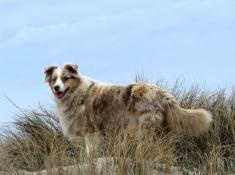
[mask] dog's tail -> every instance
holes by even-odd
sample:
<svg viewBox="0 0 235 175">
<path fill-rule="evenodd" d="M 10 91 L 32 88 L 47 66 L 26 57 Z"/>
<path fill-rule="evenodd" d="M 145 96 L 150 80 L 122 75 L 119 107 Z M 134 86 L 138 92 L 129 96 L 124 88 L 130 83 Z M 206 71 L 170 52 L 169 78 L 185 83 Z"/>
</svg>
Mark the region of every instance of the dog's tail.
<svg viewBox="0 0 235 175">
<path fill-rule="evenodd" d="M 170 129 L 174 133 L 184 135 L 193 136 L 197 136 L 204 132 L 208 130 L 211 122 L 212 122 L 212 115 L 210 112 L 203 109 L 184 109 L 180 107 L 177 103 L 166 104 L 166 127 Z"/>
</svg>

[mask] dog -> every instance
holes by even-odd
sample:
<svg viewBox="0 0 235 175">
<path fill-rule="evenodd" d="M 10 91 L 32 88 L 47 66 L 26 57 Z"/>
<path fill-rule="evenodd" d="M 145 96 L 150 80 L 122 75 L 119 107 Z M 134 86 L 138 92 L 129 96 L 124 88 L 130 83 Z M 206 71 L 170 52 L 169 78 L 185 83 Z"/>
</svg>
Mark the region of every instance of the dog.
<svg viewBox="0 0 235 175">
<path fill-rule="evenodd" d="M 60 123 L 64 136 L 65 136 L 71 139 L 77 136 L 84 136 L 86 143 L 86 149 L 89 154 L 92 148 L 91 138 L 97 133 L 107 130 L 123 129 L 127 130 L 129 134 L 139 136 L 144 135 L 145 131 L 152 129 L 156 130 L 156 131 L 164 129 L 179 135 L 198 136 L 202 133 L 208 130 L 209 127 L 212 120 L 212 116 L 210 112 L 203 109 L 182 109 L 174 97 L 168 92 L 155 84 L 145 83 L 136 83 L 125 86 L 106 84 L 81 75 L 78 70 L 78 65 L 72 64 L 66 64 L 61 68 L 57 66 L 50 66 L 45 69 L 45 80 L 49 85 L 54 95 Z"/>
</svg>

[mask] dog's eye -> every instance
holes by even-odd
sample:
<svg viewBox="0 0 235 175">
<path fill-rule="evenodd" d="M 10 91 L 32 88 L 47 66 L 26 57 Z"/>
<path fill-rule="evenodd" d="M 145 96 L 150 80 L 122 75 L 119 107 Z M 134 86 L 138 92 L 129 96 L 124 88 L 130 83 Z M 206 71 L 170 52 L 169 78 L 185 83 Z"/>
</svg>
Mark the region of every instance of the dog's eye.
<svg viewBox="0 0 235 175">
<path fill-rule="evenodd" d="M 72 77 L 64 77 L 65 82 L 66 81 L 70 79 L 72 79 Z"/>
<path fill-rule="evenodd" d="M 54 78 L 53 77 L 52 82 L 55 82 L 56 80 L 56 78 Z"/>
</svg>

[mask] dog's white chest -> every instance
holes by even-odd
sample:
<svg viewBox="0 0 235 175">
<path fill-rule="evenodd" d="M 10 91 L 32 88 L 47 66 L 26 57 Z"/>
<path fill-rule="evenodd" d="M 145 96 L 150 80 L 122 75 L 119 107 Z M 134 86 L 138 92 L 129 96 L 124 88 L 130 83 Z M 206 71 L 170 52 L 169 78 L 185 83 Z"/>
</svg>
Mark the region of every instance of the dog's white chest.
<svg viewBox="0 0 235 175">
<path fill-rule="evenodd" d="M 75 113 L 70 116 L 69 117 L 64 114 L 62 109 L 58 109 L 60 124 L 61 127 L 63 132 L 63 135 L 69 138 L 75 137 L 77 134 L 78 129 L 79 131 L 78 124 L 78 116 L 83 115 L 83 114 L 85 111 L 85 105 L 80 105 L 82 106 L 79 106 Z"/>
</svg>

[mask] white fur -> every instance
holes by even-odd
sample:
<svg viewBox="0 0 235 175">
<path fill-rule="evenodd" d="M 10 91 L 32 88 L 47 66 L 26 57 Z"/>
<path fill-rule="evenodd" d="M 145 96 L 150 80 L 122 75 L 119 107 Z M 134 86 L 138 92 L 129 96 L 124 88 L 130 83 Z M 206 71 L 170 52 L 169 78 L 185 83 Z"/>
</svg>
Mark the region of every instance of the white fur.
<svg viewBox="0 0 235 175">
<path fill-rule="evenodd" d="M 213 121 L 212 114 L 211 112 L 207 111 L 202 111 L 204 114 L 205 126 L 206 124 L 205 129 L 206 130 L 208 130 L 211 122 Z"/>
<path fill-rule="evenodd" d="M 66 117 L 63 112 L 64 110 L 63 105 L 57 109 L 58 111 L 60 122 L 61 127 L 64 135 L 69 138 L 71 139 L 76 136 L 75 135 L 77 132 L 77 117 L 72 117 L 72 121 L 71 119 L 69 123 L 66 119 Z M 82 76 L 80 75 L 81 80 L 81 84 L 78 88 L 82 91 L 87 91 L 87 90 L 92 83 L 93 82 L 95 82 L 97 86 L 97 84 L 99 84 L 103 86 L 104 85 L 110 85 L 92 79 L 86 76 Z M 58 69 L 56 73 L 57 77 L 57 79 L 55 85 L 59 85 L 60 86 L 60 90 L 63 91 L 64 85 L 61 79 L 62 70 L 60 69 Z M 85 105 L 81 105 L 77 111 L 74 115 L 77 116 L 85 111 Z"/>
<path fill-rule="evenodd" d="M 66 117 L 63 112 L 64 110 L 63 105 L 62 105 L 58 108 L 57 109 L 58 113 L 61 127 L 64 135 L 70 139 L 71 139 L 76 136 L 77 130 L 77 126 L 78 120 L 77 122 L 77 117 L 72 117 L 71 116 L 72 120 L 67 121 Z M 98 82 L 85 76 L 80 76 L 81 80 L 81 84 L 79 87 L 80 90 L 83 91 L 87 91 L 87 90 L 92 83 L 93 82 L 95 82 L 97 84 L 102 84 Z M 61 77 L 62 70 L 60 69 L 58 69 L 57 73 L 56 71 L 57 79 L 55 85 L 59 85 L 62 89 L 59 90 L 63 90 L 64 87 L 63 82 L 62 82 L 60 77 Z M 73 115 L 77 116 L 85 111 L 85 105 L 82 105 L 77 108 L 79 108 L 75 114 Z M 104 85 L 103 82 L 102 85 Z"/>
<path fill-rule="evenodd" d="M 58 112 L 59 116 L 60 124 L 64 135 L 70 139 L 71 139 L 76 136 L 77 131 L 78 132 L 77 128 L 78 129 L 77 125 L 78 121 L 77 123 L 77 117 L 72 117 L 72 120 L 69 120 L 69 123 L 68 121 L 64 115 L 63 110 L 63 108 L 58 108 Z M 78 115 L 84 112 L 85 110 L 85 105 L 82 105 L 78 107 L 78 111 L 76 115 Z"/>
<path fill-rule="evenodd" d="M 54 87 L 57 86 L 59 86 L 59 91 L 63 92 L 65 89 L 64 88 L 64 84 L 62 80 L 61 81 L 62 69 L 58 68 L 56 71 L 57 79 L 55 85 L 54 83 Z"/>
<path fill-rule="evenodd" d="M 90 79 L 89 78 L 84 76 L 80 76 L 82 82 L 79 88 L 80 88 L 80 90 L 84 91 L 88 90 L 86 89 L 90 87 L 89 86 L 93 83 L 91 82 L 95 82 L 95 79 L 94 81 Z"/>
<path fill-rule="evenodd" d="M 106 83 L 96 80 L 95 80 L 89 77 L 84 75 L 80 75 L 80 77 L 85 84 L 91 84 L 92 82 L 96 82 L 94 83 L 99 84 L 103 86 L 106 85 L 114 85 L 110 83 Z"/>
</svg>

